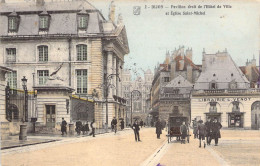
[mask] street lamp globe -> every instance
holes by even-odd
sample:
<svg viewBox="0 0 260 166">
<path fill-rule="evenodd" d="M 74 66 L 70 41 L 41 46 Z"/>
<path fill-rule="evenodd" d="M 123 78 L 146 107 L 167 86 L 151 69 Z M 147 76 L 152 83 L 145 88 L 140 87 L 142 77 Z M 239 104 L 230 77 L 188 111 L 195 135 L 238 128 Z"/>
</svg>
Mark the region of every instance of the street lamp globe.
<svg viewBox="0 0 260 166">
<path fill-rule="evenodd" d="M 22 80 L 21 78 L 23 88 L 27 87 L 27 80 L 25 76 L 23 76 Z"/>
</svg>

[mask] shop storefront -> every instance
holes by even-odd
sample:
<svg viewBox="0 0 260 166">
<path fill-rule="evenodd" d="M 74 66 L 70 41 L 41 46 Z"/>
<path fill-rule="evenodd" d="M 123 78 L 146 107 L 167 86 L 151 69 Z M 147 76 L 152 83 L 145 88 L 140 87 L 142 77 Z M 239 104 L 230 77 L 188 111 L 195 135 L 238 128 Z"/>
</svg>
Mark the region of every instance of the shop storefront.
<svg viewBox="0 0 260 166">
<path fill-rule="evenodd" d="M 229 112 L 227 113 L 228 115 L 228 127 L 231 128 L 242 128 L 244 127 L 243 123 L 244 119 L 244 112 Z"/>
<path fill-rule="evenodd" d="M 223 128 L 235 128 L 254 129 L 260 127 L 254 127 L 258 125 L 258 115 L 260 115 L 260 109 L 258 109 L 257 104 L 259 101 L 259 90 L 254 90 L 241 91 L 241 94 L 237 89 L 236 93 L 236 97 L 234 93 L 231 94 L 227 92 L 223 93 L 219 93 L 214 91 L 214 93 L 205 95 L 206 94 L 201 92 L 199 93 L 194 93 L 191 99 L 191 117 L 192 119 L 200 117 L 205 122 L 207 118 L 216 119 L 222 124 Z"/>
</svg>

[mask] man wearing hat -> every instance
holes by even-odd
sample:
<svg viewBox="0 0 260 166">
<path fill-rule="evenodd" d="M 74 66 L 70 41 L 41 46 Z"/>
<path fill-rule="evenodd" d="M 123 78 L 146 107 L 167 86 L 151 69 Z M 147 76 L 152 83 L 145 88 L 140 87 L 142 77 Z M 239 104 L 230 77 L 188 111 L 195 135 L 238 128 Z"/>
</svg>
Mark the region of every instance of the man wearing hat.
<svg viewBox="0 0 260 166">
<path fill-rule="evenodd" d="M 138 120 L 136 119 L 132 127 L 132 128 L 134 131 L 135 136 L 135 140 L 136 142 L 139 141 L 141 142 L 139 133 L 140 129 L 138 122 Z"/>
<path fill-rule="evenodd" d="M 210 117 L 209 119 L 208 117 L 207 122 L 205 122 L 206 130 L 206 139 L 207 145 L 210 145 L 211 144 L 212 130 L 212 121 Z"/>
<path fill-rule="evenodd" d="M 222 127 L 221 123 L 219 122 L 218 122 L 217 118 L 215 118 L 212 124 L 212 136 L 215 140 L 215 146 L 218 146 L 218 139 L 221 138 L 220 131 L 220 130 Z"/>
<path fill-rule="evenodd" d="M 199 142 L 199 146 L 201 149 L 201 140 L 203 140 L 204 145 L 204 149 L 206 146 L 205 139 L 206 131 L 206 127 L 203 123 L 203 120 L 199 120 L 198 122 L 199 122 L 198 128 Z"/>
<path fill-rule="evenodd" d="M 112 132 L 114 129 L 115 134 L 117 131 L 117 121 L 116 117 L 113 117 L 112 122 L 111 120 L 111 124 Z"/>
<path fill-rule="evenodd" d="M 62 116 L 61 130 L 63 136 L 65 132 L 67 135 L 67 123 Z"/>
</svg>

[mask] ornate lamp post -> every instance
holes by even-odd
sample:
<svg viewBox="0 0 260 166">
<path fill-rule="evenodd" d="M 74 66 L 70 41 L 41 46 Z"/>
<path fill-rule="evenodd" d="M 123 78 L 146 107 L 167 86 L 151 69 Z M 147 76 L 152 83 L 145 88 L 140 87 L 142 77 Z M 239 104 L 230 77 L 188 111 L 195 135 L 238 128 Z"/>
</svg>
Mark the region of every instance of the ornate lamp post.
<svg viewBox="0 0 260 166">
<path fill-rule="evenodd" d="M 28 97 L 27 84 L 27 80 L 25 76 L 23 76 L 22 80 L 21 78 L 23 88 L 24 90 L 24 108 L 22 120 L 23 124 L 20 125 L 20 129 L 19 140 L 27 140 L 27 125 L 23 123 L 25 122 L 28 122 Z"/>
</svg>

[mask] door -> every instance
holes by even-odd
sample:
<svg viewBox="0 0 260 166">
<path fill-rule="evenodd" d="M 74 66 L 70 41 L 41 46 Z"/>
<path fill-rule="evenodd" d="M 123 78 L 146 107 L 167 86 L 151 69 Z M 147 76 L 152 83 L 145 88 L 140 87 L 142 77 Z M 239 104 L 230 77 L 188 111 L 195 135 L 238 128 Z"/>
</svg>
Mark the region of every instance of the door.
<svg viewBox="0 0 260 166">
<path fill-rule="evenodd" d="M 53 128 L 55 127 L 56 117 L 55 105 L 46 105 L 46 127 Z"/>
<path fill-rule="evenodd" d="M 251 107 L 251 128 L 254 129 L 258 130 L 260 127 L 260 101 L 257 101 L 253 103 Z"/>
</svg>

